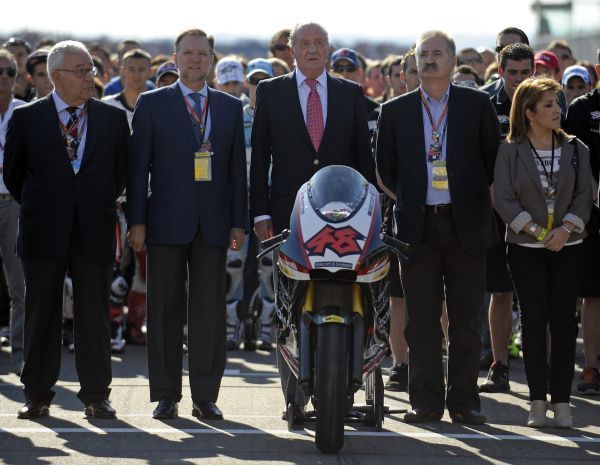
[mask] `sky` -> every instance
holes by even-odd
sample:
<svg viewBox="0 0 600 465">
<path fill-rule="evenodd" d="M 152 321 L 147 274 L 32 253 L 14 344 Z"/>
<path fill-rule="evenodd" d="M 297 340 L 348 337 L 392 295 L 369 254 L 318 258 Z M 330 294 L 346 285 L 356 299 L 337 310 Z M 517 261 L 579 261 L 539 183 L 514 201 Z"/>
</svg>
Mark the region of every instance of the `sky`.
<svg viewBox="0 0 600 465">
<path fill-rule="evenodd" d="M 115 38 L 130 37 L 141 39 L 158 38 L 173 38 L 182 30 L 192 27 L 199 27 L 214 35 L 217 41 L 228 42 L 240 38 L 269 39 L 273 32 L 302 21 L 310 20 L 322 24 L 328 31 L 332 40 L 351 42 L 358 40 L 387 40 L 410 43 L 423 31 L 431 29 L 442 29 L 454 36 L 458 46 L 493 46 L 496 32 L 510 25 L 517 25 L 533 37 L 536 31 L 535 18 L 530 8 L 531 0 L 502 0 L 500 9 L 497 1 L 481 0 L 418 0 L 410 2 L 405 0 L 297 0 L 293 1 L 275 0 L 226 0 L 200 1 L 180 0 L 176 2 L 149 0 L 144 1 L 102 0 L 96 2 L 72 0 L 28 0 L 24 3 L 6 0 L 3 4 L 0 25 L 0 36 L 5 37 L 16 31 L 31 30 L 71 35 L 75 38 L 85 39 L 104 34 Z"/>
</svg>

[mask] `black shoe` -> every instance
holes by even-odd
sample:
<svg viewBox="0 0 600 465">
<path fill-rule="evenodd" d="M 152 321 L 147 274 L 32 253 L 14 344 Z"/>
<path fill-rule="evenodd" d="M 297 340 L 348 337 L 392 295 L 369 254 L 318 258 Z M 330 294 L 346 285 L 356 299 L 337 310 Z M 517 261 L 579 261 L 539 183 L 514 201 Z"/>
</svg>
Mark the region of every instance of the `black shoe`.
<svg viewBox="0 0 600 465">
<path fill-rule="evenodd" d="M 44 402 L 33 400 L 28 400 L 23 407 L 19 410 L 18 415 L 18 419 L 33 419 L 49 415 L 49 405 L 42 403 Z"/>
<path fill-rule="evenodd" d="M 152 417 L 155 419 L 173 419 L 178 417 L 178 403 L 168 398 L 162 398 L 153 412 Z"/>
<path fill-rule="evenodd" d="M 492 393 L 506 392 L 510 391 L 509 376 L 509 367 L 501 362 L 494 362 L 490 368 L 488 375 L 487 380 L 479 386 L 479 392 Z"/>
<path fill-rule="evenodd" d="M 306 407 L 302 405 L 302 406 L 297 405 L 293 404 L 293 425 L 303 425 L 305 421 L 306 413 Z M 282 413 L 282 420 L 287 421 L 287 410 Z"/>
<path fill-rule="evenodd" d="M 487 420 L 486 417 L 479 412 L 474 410 L 464 410 L 458 411 L 450 412 L 450 416 L 453 423 L 461 423 L 473 425 L 480 425 L 485 424 Z"/>
<path fill-rule="evenodd" d="M 223 414 L 214 401 L 202 401 L 193 404 L 192 415 L 198 419 L 217 420 L 223 420 Z"/>
<path fill-rule="evenodd" d="M 443 411 L 439 411 L 427 409 L 421 409 L 417 408 L 408 411 L 405 413 L 403 418 L 406 423 L 416 423 L 437 422 L 441 420 L 443 416 Z"/>
<path fill-rule="evenodd" d="M 400 363 L 393 366 L 390 370 L 389 374 L 389 378 L 385 385 L 385 389 L 389 391 L 406 392 L 408 391 L 408 364 Z"/>
<path fill-rule="evenodd" d="M 88 417 L 98 418 L 103 419 L 116 419 L 116 413 L 115 409 L 111 406 L 107 399 L 101 401 L 93 402 L 89 404 L 85 407 L 84 414 Z"/>
</svg>

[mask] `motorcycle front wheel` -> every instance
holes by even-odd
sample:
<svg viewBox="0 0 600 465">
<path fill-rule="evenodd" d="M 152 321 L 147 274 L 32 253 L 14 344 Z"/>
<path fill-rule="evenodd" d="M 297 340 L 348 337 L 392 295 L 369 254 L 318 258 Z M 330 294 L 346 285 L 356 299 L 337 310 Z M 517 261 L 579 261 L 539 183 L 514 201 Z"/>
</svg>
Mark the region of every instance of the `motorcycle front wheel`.
<svg viewBox="0 0 600 465">
<path fill-rule="evenodd" d="M 346 412 L 346 403 L 348 384 L 348 373 L 349 369 L 348 356 L 349 352 L 348 339 L 348 328 L 344 325 L 331 323 L 317 326 L 317 343 L 315 357 L 315 387 L 316 421 L 315 440 L 317 448 L 324 453 L 336 453 L 342 448 L 344 441 L 344 420 Z"/>
</svg>

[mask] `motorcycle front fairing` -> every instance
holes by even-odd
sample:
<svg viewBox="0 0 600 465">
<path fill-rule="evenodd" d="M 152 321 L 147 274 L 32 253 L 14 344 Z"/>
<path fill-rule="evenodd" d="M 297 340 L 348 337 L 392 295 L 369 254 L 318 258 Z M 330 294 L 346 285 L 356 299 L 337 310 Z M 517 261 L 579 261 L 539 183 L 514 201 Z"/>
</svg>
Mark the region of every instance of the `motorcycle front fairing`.
<svg viewBox="0 0 600 465">
<path fill-rule="evenodd" d="M 299 379 L 303 378 L 298 362 L 302 357 L 298 350 L 308 350 L 309 341 L 300 341 L 298 336 L 308 337 L 308 331 L 301 331 L 302 335 L 298 334 L 298 326 L 322 324 L 325 319 L 343 321 L 359 333 L 364 344 L 356 346 L 354 374 L 366 376 L 379 365 L 387 353 L 389 328 L 389 290 L 386 278 L 389 268 L 389 249 L 383 242 L 380 234 L 382 225 L 379 194 L 376 188 L 368 183 L 357 171 L 345 166 L 330 166 L 319 171 L 298 191 L 290 220 L 290 229 L 279 251 L 278 266 L 280 274 L 277 301 L 277 315 L 283 327 L 285 337 L 281 339 L 282 353 Z M 358 296 L 351 304 L 336 301 L 337 310 L 332 306 L 323 316 L 305 308 L 307 301 L 312 302 L 314 286 L 318 286 L 318 281 L 347 282 L 353 295 Z"/>
<path fill-rule="evenodd" d="M 343 166 L 330 166 L 319 171 L 306 183 L 298 191 L 290 220 L 290 234 L 280 249 L 279 270 L 291 279 L 303 281 L 322 278 L 329 278 L 331 274 L 335 274 L 336 278 L 360 282 L 374 282 L 384 278 L 389 270 L 388 249 L 380 238 L 381 224 L 379 194 L 374 186 L 370 185 L 356 170 Z"/>
</svg>

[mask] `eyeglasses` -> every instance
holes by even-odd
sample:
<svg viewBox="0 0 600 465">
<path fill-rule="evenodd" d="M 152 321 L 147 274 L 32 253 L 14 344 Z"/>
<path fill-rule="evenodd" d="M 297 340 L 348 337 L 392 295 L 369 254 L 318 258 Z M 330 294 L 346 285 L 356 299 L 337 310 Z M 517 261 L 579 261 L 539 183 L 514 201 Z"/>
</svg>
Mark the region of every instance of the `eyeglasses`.
<svg viewBox="0 0 600 465">
<path fill-rule="evenodd" d="M 349 72 L 350 73 L 354 72 L 358 69 L 355 65 L 349 64 L 351 65 L 335 65 L 333 68 L 334 72 L 339 73 Z"/>
<path fill-rule="evenodd" d="M 262 80 L 269 79 L 265 77 L 260 78 L 254 77 L 249 77 L 248 79 L 248 83 L 251 85 L 258 85 Z"/>
<path fill-rule="evenodd" d="M 273 47 L 273 49 L 281 52 L 286 50 L 289 48 L 288 45 L 284 44 L 274 44 Z"/>
<path fill-rule="evenodd" d="M 74 73 L 77 78 L 82 79 L 88 75 L 93 77 L 97 75 L 98 71 L 96 67 L 91 67 L 93 68 L 82 68 L 75 70 L 59 69 L 58 71 L 70 72 Z"/>
<path fill-rule="evenodd" d="M 5 67 L 0 67 L 0 76 L 2 76 L 6 71 L 7 76 L 10 78 L 11 78 L 15 77 L 16 73 L 16 69 L 11 67 L 3 68 Z"/>
</svg>

